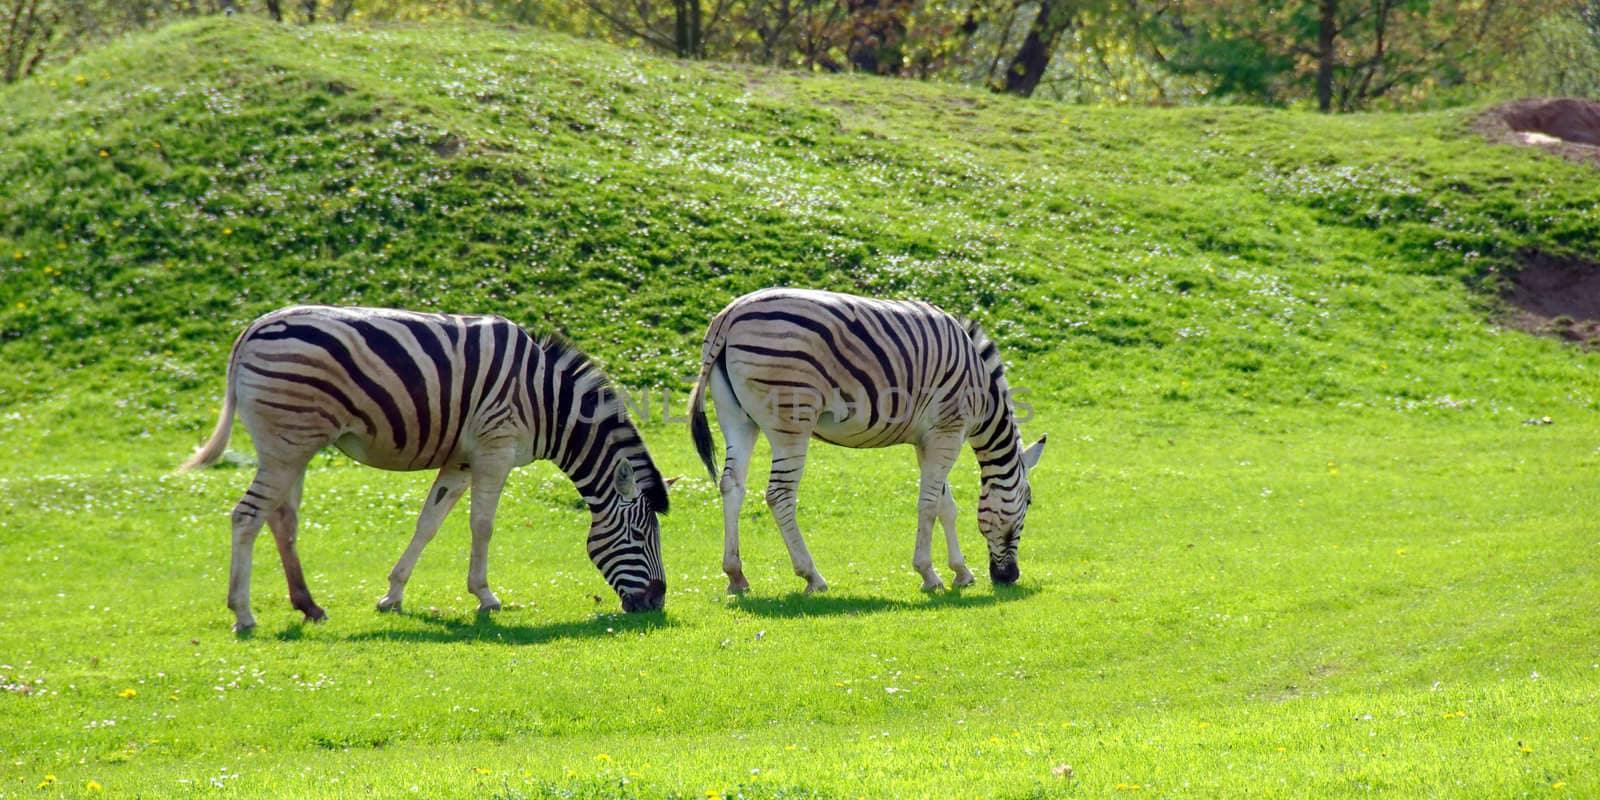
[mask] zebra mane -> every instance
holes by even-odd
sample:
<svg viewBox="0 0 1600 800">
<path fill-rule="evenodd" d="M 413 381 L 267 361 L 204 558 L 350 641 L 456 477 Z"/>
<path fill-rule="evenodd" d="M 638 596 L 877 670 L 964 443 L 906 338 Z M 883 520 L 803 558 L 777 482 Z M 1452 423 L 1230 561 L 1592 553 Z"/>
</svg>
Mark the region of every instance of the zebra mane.
<svg viewBox="0 0 1600 800">
<path fill-rule="evenodd" d="M 614 384 L 595 360 L 557 332 L 537 335 L 536 342 L 550 364 L 566 361 L 565 373 L 574 383 L 574 397 L 588 418 L 602 422 L 614 421 L 613 427 L 606 432 L 606 439 L 615 443 L 622 457 L 626 458 L 634 469 L 636 482 L 652 510 L 660 514 L 668 513 L 669 501 L 666 484 L 644 444 L 642 438 Z M 593 396 L 593 407 L 587 407 L 584 401 Z"/>
<path fill-rule="evenodd" d="M 997 345 L 977 321 L 963 317 L 956 317 L 958 323 L 963 327 L 978 353 L 982 362 L 987 369 L 1001 381 L 1004 377 L 1004 361 L 1000 359 Z"/>
</svg>

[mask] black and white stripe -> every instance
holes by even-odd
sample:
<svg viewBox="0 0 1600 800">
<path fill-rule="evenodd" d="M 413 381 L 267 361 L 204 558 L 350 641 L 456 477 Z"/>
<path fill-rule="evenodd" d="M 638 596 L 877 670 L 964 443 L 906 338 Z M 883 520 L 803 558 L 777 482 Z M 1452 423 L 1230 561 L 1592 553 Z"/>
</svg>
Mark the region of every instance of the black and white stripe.
<svg viewBox="0 0 1600 800">
<path fill-rule="evenodd" d="M 726 445 L 726 461 L 720 478 L 725 528 L 724 566 L 733 592 L 748 588 L 738 550 L 738 522 L 756 435 L 766 433 L 774 459 L 766 496 L 798 574 L 807 580 L 807 591 L 826 590 L 796 524 L 797 491 L 810 438 L 855 448 L 910 444 L 916 447 L 921 467 L 918 526 L 912 566 L 924 577 L 924 589 L 941 589 L 944 583 L 932 566 L 931 535 L 936 517 L 944 528 L 949 559 L 958 587 L 974 581 L 960 552 L 954 529 L 956 509 L 946 480 L 964 442 L 970 442 L 981 465 L 982 487 L 978 511 L 979 527 L 989 545 L 991 578 L 1002 584 L 1017 580 L 1017 545 L 1031 495 L 1027 475 L 1042 451 L 1044 439 L 1023 450 L 998 349 L 980 329 L 925 303 L 880 300 L 835 293 L 795 289 L 768 289 L 737 298 L 713 319 L 706 334 L 699 380 L 690 399 L 690 430 L 699 455 L 717 481 L 711 433 L 704 414 L 707 393 L 714 399 Z"/>
<path fill-rule="evenodd" d="M 297 514 L 306 463 L 330 443 L 362 463 L 390 470 L 438 469 L 437 477 L 424 502 L 413 539 L 390 575 L 390 589 L 378 607 L 397 610 L 416 560 L 455 502 L 471 487 L 472 550 L 467 584 L 485 610 L 500 606 L 487 584 L 487 550 L 499 495 L 511 469 L 538 459 L 553 460 L 573 481 L 591 509 L 590 557 L 629 611 L 661 608 L 665 591 L 656 514 L 668 511 L 667 490 L 622 402 L 598 367 L 577 349 L 554 337 L 537 338 L 501 317 L 427 314 L 385 309 L 296 306 L 270 313 L 251 324 L 233 345 L 222 415 L 212 437 L 179 471 L 215 462 L 227 444 L 235 411 L 253 438 L 259 463 L 256 476 L 234 510 L 229 600 L 240 630 L 254 626 L 248 595 L 252 545 L 263 522 L 272 529 L 286 571 L 292 604 L 313 620 L 325 617 L 306 587 L 295 548 Z"/>
</svg>

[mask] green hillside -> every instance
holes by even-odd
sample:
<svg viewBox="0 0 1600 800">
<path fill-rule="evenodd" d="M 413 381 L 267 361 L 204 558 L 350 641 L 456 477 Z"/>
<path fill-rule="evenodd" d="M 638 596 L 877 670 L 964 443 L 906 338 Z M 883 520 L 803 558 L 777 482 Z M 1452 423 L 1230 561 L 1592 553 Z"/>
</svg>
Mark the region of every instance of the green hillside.
<svg viewBox="0 0 1600 800">
<path fill-rule="evenodd" d="M 1490 296 L 1467 289 L 1526 250 L 1590 256 L 1600 233 L 1600 184 L 1586 168 L 1483 142 L 1467 132 L 1464 114 L 1338 117 L 1238 109 L 1103 111 L 1021 102 L 935 85 L 850 78 L 820 79 L 664 61 L 532 33 L 473 27 L 440 31 L 287 29 L 245 21 L 183 25 L 114 45 L 0 95 L 0 221 L 5 264 L 0 336 L 8 361 L 145 371 L 154 357 L 211 366 L 235 330 L 256 314 L 293 300 L 501 312 L 531 325 L 565 330 L 631 382 L 682 384 L 692 374 L 703 322 L 732 296 L 764 285 L 800 284 L 927 299 L 990 323 L 1010 353 L 1119 377 L 1122 398 L 1087 391 L 1061 400 L 1148 404 L 1172 395 L 1171 378 L 1189 380 L 1181 396 L 1238 407 L 1270 402 L 1391 406 L 1446 395 L 1520 407 L 1528 397 L 1505 391 L 1507 372 L 1545 368 L 1571 379 L 1569 355 L 1486 327 Z"/>
<path fill-rule="evenodd" d="M 543 33 L 487 27 L 298 28 L 215 18 L 114 42 L 0 94 L 0 450 L 0 797 L 230 793 L 249 796 L 660 797 L 1493 796 L 1600 795 L 1596 467 L 1600 465 L 1600 353 L 1501 328 L 1500 284 L 1534 254 L 1593 261 L 1600 252 L 1600 172 L 1473 134 L 1471 111 L 1334 117 L 1243 108 L 1102 110 L 1029 102 L 935 84 L 673 62 Z M 235 639 L 225 603 L 228 513 L 249 477 L 233 465 L 182 477 L 169 474 L 214 425 L 228 346 L 250 318 L 287 303 L 326 302 L 502 314 L 538 329 L 563 331 L 630 389 L 670 390 L 679 413 L 709 317 L 739 293 L 783 283 L 927 300 L 986 323 L 1033 411 L 1024 435 L 1051 434 L 1022 548 L 1022 585 L 922 596 L 910 568 L 916 475 L 909 452 L 812 448 L 800 519 L 831 593 L 806 598 L 755 491 L 743 515 L 750 596 L 723 597 L 721 508 L 681 426 L 652 411 L 646 443 L 677 484 L 662 540 L 671 587 L 666 614 L 622 617 L 583 553 L 571 486 L 547 464 L 520 471 L 508 487 L 489 577 L 508 610 L 478 618 L 463 593 L 465 513 L 458 511 L 418 566 L 404 616 L 371 610 L 429 481 L 319 458 L 308 479 L 300 550 L 329 623 L 303 626 L 288 607 L 271 547 L 256 549 L 256 637 Z M 981 549 L 972 520 L 977 481 L 970 455 L 952 473 L 969 555 Z"/>
</svg>

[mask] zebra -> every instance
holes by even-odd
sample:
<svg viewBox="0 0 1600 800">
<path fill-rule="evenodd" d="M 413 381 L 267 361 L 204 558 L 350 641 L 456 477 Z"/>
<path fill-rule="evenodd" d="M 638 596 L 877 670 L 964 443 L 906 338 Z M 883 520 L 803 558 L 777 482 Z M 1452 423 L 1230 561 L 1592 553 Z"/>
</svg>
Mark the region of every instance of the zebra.
<svg viewBox="0 0 1600 800">
<path fill-rule="evenodd" d="M 592 513 L 587 553 L 628 612 L 661 609 L 666 590 L 656 515 L 668 512 L 667 489 L 625 407 L 595 362 L 557 336 L 536 337 L 501 316 L 460 316 L 363 307 L 291 306 L 260 316 L 239 335 L 231 351 L 220 418 L 208 441 L 178 469 L 181 473 L 219 460 L 229 439 L 235 410 L 252 437 L 259 461 L 254 479 L 232 511 L 232 551 L 227 604 L 236 616 L 235 631 L 248 631 L 256 624 L 249 601 L 253 543 L 264 522 L 272 531 L 286 576 L 292 606 L 312 622 L 327 618 L 307 589 L 296 547 L 297 519 L 306 465 L 330 443 L 357 461 L 386 470 L 437 470 L 408 546 L 390 573 L 388 591 L 377 603 L 379 610 L 401 610 L 405 586 L 421 553 L 458 499 L 471 487 L 470 527 L 472 536 L 467 584 L 483 611 L 499 610 L 501 604 L 487 584 L 487 554 L 498 500 L 511 469 L 538 459 L 552 460 L 573 481 Z"/>
<path fill-rule="evenodd" d="M 981 466 L 982 488 L 978 508 L 979 527 L 988 544 L 990 575 L 995 584 L 1012 584 L 1018 579 L 1017 548 L 1031 496 L 1028 474 L 1042 455 L 1045 437 L 1023 450 L 998 348 L 975 323 L 963 322 L 927 303 L 881 300 L 821 291 L 773 287 L 736 298 L 711 321 L 705 339 L 698 381 L 688 400 L 692 441 L 723 498 L 725 543 L 723 565 L 732 594 L 748 589 L 738 546 L 738 528 L 752 452 L 758 433 L 766 433 L 772 452 L 771 473 L 765 497 L 787 547 L 795 573 L 806 580 L 806 593 L 825 591 L 828 585 L 813 563 L 796 521 L 797 494 L 810 438 L 853 448 L 914 444 L 921 469 L 917 534 L 912 563 L 928 592 L 945 588 L 931 557 L 932 528 L 936 517 L 944 529 L 949 564 L 957 587 L 973 584 L 955 534 L 956 505 L 946 480 L 964 442 L 970 442 Z M 716 405 L 718 422 L 726 442 L 726 461 L 719 482 L 704 405 L 708 392 Z"/>
</svg>

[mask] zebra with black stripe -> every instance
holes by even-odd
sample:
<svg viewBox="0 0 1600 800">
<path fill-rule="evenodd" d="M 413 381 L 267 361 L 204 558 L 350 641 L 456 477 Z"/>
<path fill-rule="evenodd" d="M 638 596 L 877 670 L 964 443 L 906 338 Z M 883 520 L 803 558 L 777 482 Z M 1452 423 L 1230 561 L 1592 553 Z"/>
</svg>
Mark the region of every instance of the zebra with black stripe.
<svg viewBox="0 0 1600 800">
<path fill-rule="evenodd" d="M 946 479 L 965 442 L 970 442 L 980 463 L 982 484 L 978 508 L 979 527 L 988 544 L 990 576 L 996 583 L 1009 584 L 1018 580 L 1017 549 L 1031 494 L 1027 475 L 1042 454 L 1045 438 L 1023 450 L 998 349 L 976 324 L 963 322 L 927 303 L 879 300 L 836 293 L 795 289 L 766 289 L 735 299 L 710 322 L 704 345 L 699 379 L 689 400 L 692 439 L 714 482 L 718 480 L 711 433 L 705 417 L 705 397 L 711 395 L 726 443 L 726 459 L 719 483 L 724 505 L 725 550 L 723 564 L 732 593 L 748 588 L 738 548 L 738 527 L 752 451 L 759 433 L 767 435 L 773 455 L 766 497 L 798 575 L 806 580 L 806 592 L 826 591 L 827 584 L 815 566 L 796 522 L 797 493 L 810 438 L 857 449 L 911 443 L 916 449 L 921 469 L 917 534 L 912 563 L 927 590 L 943 589 L 944 583 L 932 565 L 931 540 L 935 518 L 942 524 L 955 586 L 970 585 L 974 579 L 961 554 L 955 531 L 956 506 Z"/>
<path fill-rule="evenodd" d="M 378 603 L 379 610 L 398 610 L 416 561 L 458 499 L 471 487 L 469 587 L 484 611 L 501 607 L 487 580 L 487 554 L 498 500 L 511 469 L 538 459 L 552 460 L 574 483 L 591 510 L 588 555 L 629 612 L 660 609 L 666 596 L 657 515 L 668 511 L 667 489 L 621 400 L 598 367 L 580 351 L 556 337 L 537 338 L 503 317 L 430 314 L 384 309 L 294 305 L 259 317 L 237 339 L 230 354 L 224 403 L 213 435 L 179 472 L 217 461 L 229 440 L 235 411 L 252 437 L 259 461 L 255 477 L 232 512 L 232 553 L 228 599 L 239 631 L 255 626 L 249 597 L 253 544 L 263 523 L 271 529 L 283 564 L 292 605 L 312 621 L 326 618 L 307 588 L 295 544 L 305 467 L 319 450 L 331 444 L 359 462 L 387 470 L 437 469 L 409 545 L 389 575 L 389 590 Z"/>
</svg>

